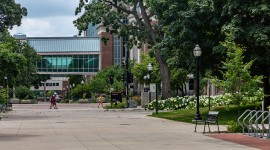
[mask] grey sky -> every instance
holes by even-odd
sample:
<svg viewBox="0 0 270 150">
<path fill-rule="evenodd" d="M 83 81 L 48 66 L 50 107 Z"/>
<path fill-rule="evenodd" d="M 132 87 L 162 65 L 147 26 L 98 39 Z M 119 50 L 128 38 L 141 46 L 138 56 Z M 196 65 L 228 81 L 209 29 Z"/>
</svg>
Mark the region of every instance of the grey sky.
<svg viewBox="0 0 270 150">
<path fill-rule="evenodd" d="M 18 3 L 27 8 L 28 12 L 27 17 L 24 17 L 22 21 L 22 25 L 19 27 L 16 26 L 10 31 L 11 35 L 18 33 L 23 33 L 30 37 L 38 37 L 61 36 L 73 36 L 79 34 L 75 26 L 74 28 L 73 21 L 79 16 L 75 16 L 75 10 L 78 5 L 79 0 L 14 0 Z"/>
</svg>

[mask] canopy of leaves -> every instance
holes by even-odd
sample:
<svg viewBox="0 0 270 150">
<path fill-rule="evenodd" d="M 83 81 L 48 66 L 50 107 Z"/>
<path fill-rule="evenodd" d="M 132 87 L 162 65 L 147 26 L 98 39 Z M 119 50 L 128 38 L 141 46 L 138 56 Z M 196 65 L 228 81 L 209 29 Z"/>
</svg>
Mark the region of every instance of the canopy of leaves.
<svg viewBox="0 0 270 150">
<path fill-rule="evenodd" d="M 196 44 L 199 44 L 202 50 L 201 63 L 201 71 L 211 70 L 215 71 L 220 65 L 220 61 L 224 59 L 225 49 L 219 45 L 220 40 L 224 42 L 225 36 L 221 34 L 221 28 L 224 23 L 228 20 L 226 16 L 221 16 L 222 4 L 220 1 L 215 0 L 211 1 L 207 0 L 171 0 L 167 1 L 163 0 L 158 0 L 154 1 L 149 1 L 149 3 L 151 10 L 156 16 L 159 21 L 159 25 L 161 25 L 162 29 L 166 36 L 162 42 L 157 45 L 158 49 L 161 49 L 163 53 L 166 53 L 168 58 L 167 61 L 170 68 L 182 68 L 191 72 L 195 69 L 194 64 L 194 57 L 192 52 Z"/>
<path fill-rule="evenodd" d="M 266 75 L 270 73 L 270 50 L 269 52 L 270 44 L 270 5 L 270 1 L 262 0 L 244 0 L 246 1 L 236 0 L 233 1 L 229 0 L 224 6 L 224 10 L 223 14 L 228 15 L 231 19 L 229 23 L 223 25 L 223 32 L 227 32 L 233 29 L 234 33 L 234 41 L 245 46 L 248 52 L 245 54 L 247 59 L 255 59 L 254 63 L 254 67 L 252 67 L 253 72 L 257 74 L 261 74 Z"/>
<path fill-rule="evenodd" d="M 23 85 L 27 87 L 33 86 L 37 86 L 41 85 L 41 81 L 44 81 L 50 78 L 48 75 L 42 75 L 36 74 L 37 69 L 36 66 L 36 62 L 42 58 L 36 53 L 36 52 L 28 43 L 20 42 L 21 41 L 15 39 L 11 36 L 6 31 L 1 34 L 0 39 L 1 44 L 0 45 L 6 45 L 7 48 L 8 46 L 9 52 L 7 53 L 20 56 L 25 59 L 21 60 L 22 59 L 15 59 L 17 64 L 16 63 L 15 67 L 10 68 L 11 66 L 10 67 L 11 64 L 6 63 L 5 62 L 6 66 L 1 66 L 3 67 L 0 71 L 2 70 L 9 79 L 10 82 L 9 85 L 13 86 L 14 82 L 16 86 L 21 85 Z M 17 68 L 16 65 L 18 66 Z"/>
<path fill-rule="evenodd" d="M 4 31 L 4 30 L 8 28 L 12 28 L 15 24 L 16 25 L 20 26 L 21 25 L 21 21 L 22 17 L 27 15 L 27 11 L 26 8 L 22 7 L 21 6 L 21 5 L 16 3 L 15 0 L 1 0 L 0 3 L 0 33 Z"/>
<path fill-rule="evenodd" d="M 0 44 L 0 69 L 1 75 L 0 73 L 1 78 L 0 80 L 2 80 L 6 75 L 9 79 L 12 77 L 16 77 L 21 73 L 22 69 L 26 63 L 27 60 L 26 59 L 22 54 L 16 53 L 12 51 L 13 47 L 14 46 L 9 43 L 4 43 Z"/>
</svg>

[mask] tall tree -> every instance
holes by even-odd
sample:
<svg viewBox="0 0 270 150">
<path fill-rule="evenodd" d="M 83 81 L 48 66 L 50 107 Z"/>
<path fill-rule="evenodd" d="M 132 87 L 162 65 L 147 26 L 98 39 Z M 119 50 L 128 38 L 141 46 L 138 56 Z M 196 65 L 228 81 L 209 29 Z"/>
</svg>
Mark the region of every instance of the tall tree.
<svg viewBox="0 0 270 150">
<path fill-rule="evenodd" d="M 74 22 L 75 26 L 79 29 L 80 33 L 88 28 L 88 24 L 91 23 L 94 25 L 100 25 L 106 27 L 106 31 L 110 33 L 117 33 L 118 36 L 128 37 L 129 46 L 136 45 L 140 45 L 143 43 L 147 43 L 148 46 L 152 48 L 155 57 L 159 65 L 163 90 L 162 91 L 164 98 L 170 97 L 170 88 L 169 71 L 165 56 L 161 49 L 155 48 L 158 43 L 161 42 L 164 37 L 164 35 L 157 22 L 158 21 L 154 19 L 154 15 L 148 5 L 149 0 L 117 0 L 98 0 L 90 2 L 87 0 L 80 0 L 79 6 L 76 10 L 76 15 L 83 11 L 85 12 Z M 127 19 L 129 20 L 127 24 Z"/>
<path fill-rule="evenodd" d="M 0 3 L 0 33 L 4 31 L 4 30 L 8 28 L 12 28 L 15 25 L 21 25 L 21 21 L 22 17 L 27 15 L 27 11 L 26 8 L 22 7 L 21 6 L 21 5 L 16 3 L 15 0 L 1 0 Z"/>
<path fill-rule="evenodd" d="M 14 86 L 12 85 L 18 86 L 20 85 L 25 86 L 29 88 L 31 86 L 37 86 L 41 85 L 41 81 L 46 81 L 44 80 L 51 78 L 47 75 L 43 75 L 37 74 L 36 62 L 42 58 L 36 53 L 36 52 L 28 43 L 20 42 L 21 41 L 15 39 L 11 36 L 9 34 L 6 30 L 0 35 L 0 42 L 3 44 L 8 45 L 9 53 L 14 54 L 16 54 L 24 57 L 26 63 L 22 62 L 20 63 L 21 60 L 18 60 L 17 65 L 21 66 L 18 69 L 18 73 L 10 73 L 10 75 L 9 79 L 10 83 L 9 85 Z M 5 66 L 7 70 L 8 71 L 12 69 L 6 66 Z"/>
<path fill-rule="evenodd" d="M 22 69 L 26 63 L 26 58 L 21 54 L 16 53 L 12 52 L 12 45 L 9 43 L 1 43 L 0 46 L 0 75 L 1 79 L 0 80 L 3 80 L 5 75 L 10 81 L 13 81 L 9 79 L 13 79 L 19 75 L 22 70 Z"/>
</svg>

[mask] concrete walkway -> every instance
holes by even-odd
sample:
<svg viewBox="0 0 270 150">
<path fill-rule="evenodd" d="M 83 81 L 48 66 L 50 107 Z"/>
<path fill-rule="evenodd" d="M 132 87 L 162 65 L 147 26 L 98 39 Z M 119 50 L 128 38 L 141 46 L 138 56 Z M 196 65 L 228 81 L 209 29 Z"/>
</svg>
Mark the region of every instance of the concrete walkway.
<svg viewBox="0 0 270 150">
<path fill-rule="evenodd" d="M 142 109 L 132 109 L 113 111 L 107 111 L 97 108 L 97 104 L 58 104 L 59 109 L 49 109 L 49 103 L 32 105 L 13 105 L 13 111 L 6 114 L 1 114 L 2 118 L 0 122 L 0 149 L 13 150 L 165 150 L 194 149 L 205 150 L 216 149 L 221 150 L 225 149 L 236 150 L 251 150 L 255 148 L 216 139 L 202 134 L 203 126 L 198 127 L 198 132 L 194 134 L 194 125 L 190 124 L 160 119 L 146 116 L 153 113 Z M 215 130 L 214 126 L 211 130 Z"/>
</svg>

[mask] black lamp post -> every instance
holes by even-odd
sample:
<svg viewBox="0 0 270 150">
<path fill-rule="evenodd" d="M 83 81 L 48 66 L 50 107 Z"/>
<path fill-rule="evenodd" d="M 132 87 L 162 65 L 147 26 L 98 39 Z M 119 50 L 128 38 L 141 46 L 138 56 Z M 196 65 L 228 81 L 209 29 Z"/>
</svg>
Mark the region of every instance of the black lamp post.
<svg viewBox="0 0 270 150">
<path fill-rule="evenodd" d="M 83 99 L 84 91 L 84 80 L 81 81 L 82 87 L 82 97 Z"/>
<path fill-rule="evenodd" d="M 69 97 L 69 86 L 66 86 L 67 93 L 66 91 L 67 95 L 67 100 Z"/>
<path fill-rule="evenodd" d="M 150 77 L 148 73 L 145 77 L 144 75 L 144 80 L 149 80 L 149 89 L 148 91 L 149 93 L 149 97 L 148 95 L 149 99 L 149 103 L 148 101 L 149 104 L 151 102 L 151 98 L 150 87 L 150 82 L 149 78 L 150 80 Z"/>
<path fill-rule="evenodd" d="M 64 98 L 63 96 L 64 100 L 65 101 L 66 94 L 66 90 L 67 89 L 63 88 L 63 94 Z"/>
<path fill-rule="evenodd" d="M 72 86 L 73 84 L 73 88 L 75 88 L 75 84 L 73 82 Z M 71 95 L 72 101 L 74 97 L 73 97 L 71 93 Z"/>
<path fill-rule="evenodd" d="M 149 104 L 151 101 L 151 93 L 150 89 L 151 77 L 151 72 L 153 68 L 150 62 L 147 67 L 148 72 L 149 84 Z"/>
<path fill-rule="evenodd" d="M 72 95 L 71 97 L 72 93 L 72 85 L 70 85 L 70 100 L 72 100 Z"/>
<path fill-rule="evenodd" d="M 195 118 L 193 119 L 198 120 L 202 120 L 199 110 L 199 88 L 200 90 L 199 85 L 199 57 L 201 56 L 202 52 L 200 46 L 197 44 L 193 51 L 194 55 L 196 59 L 196 90 L 197 88 L 196 95 L 197 99 L 196 104 L 196 111 Z"/>
<path fill-rule="evenodd" d="M 151 75 L 153 68 L 152 64 L 150 62 L 147 67 L 147 68 L 149 72 L 149 80 L 151 84 Z M 155 90 L 156 94 L 156 106 L 155 104 L 156 110 L 156 114 L 158 114 L 158 104 L 157 91 L 157 85 L 155 85 L 156 87 L 156 92 Z M 149 88 L 150 102 L 151 100 L 151 91 Z"/>
</svg>

